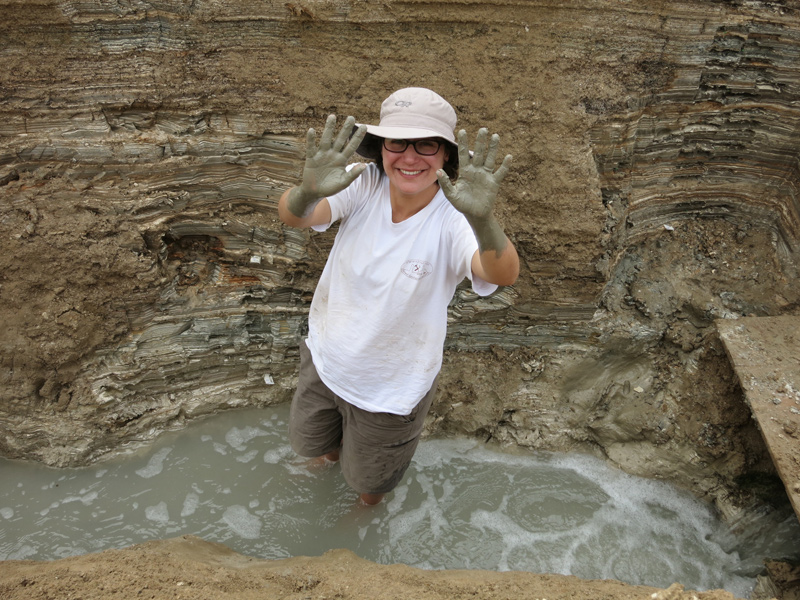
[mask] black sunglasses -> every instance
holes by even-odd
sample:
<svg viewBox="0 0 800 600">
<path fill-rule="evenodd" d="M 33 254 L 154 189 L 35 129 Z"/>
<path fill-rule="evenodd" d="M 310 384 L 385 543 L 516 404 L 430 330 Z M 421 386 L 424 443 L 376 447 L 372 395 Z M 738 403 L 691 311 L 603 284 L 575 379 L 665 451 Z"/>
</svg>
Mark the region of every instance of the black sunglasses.
<svg viewBox="0 0 800 600">
<path fill-rule="evenodd" d="M 394 153 L 401 153 L 405 151 L 409 145 L 413 146 L 415 151 L 420 155 L 427 156 L 435 155 L 440 149 L 442 142 L 437 140 L 431 139 L 408 140 L 398 139 L 391 139 L 385 138 L 383 141 L 383 147 L 388 151 Z"/>
</svg>

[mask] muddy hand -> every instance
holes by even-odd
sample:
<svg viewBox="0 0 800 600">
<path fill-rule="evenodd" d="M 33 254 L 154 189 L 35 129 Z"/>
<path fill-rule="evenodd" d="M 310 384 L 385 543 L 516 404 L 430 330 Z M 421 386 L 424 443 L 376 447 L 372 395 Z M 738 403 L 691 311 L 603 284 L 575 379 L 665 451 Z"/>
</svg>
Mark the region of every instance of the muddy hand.
<svg viewBox="0 0 800 600">
<path fill-rule="evenodd" d="M 345 167 L 366 134 L 366 126 L 361 125 L 351 137 L 351 134 L 356 120 L 351 116 L 347 117 L 341 130 L 335 135 L 336 115 L 328 116 L 319 144 L 316 141 L 316 131 L 312 128 L 306 133 L 307 149 L 302 181 L 299 186 L 293 189 L 287 199 L 287 206 L 292 214 L 301 218 L 312 204 L 323 198 L 331 196 L 348 187 L 367 167 L 363 164 L 357 165 L 348 171 Z"/>
<path fill-rule="evenodd" d="M 472 227 L 478 240 L 481 251 L 488 250 L 502 251 L 506 244 L 506 238 L 493 216 L 493 209 L 501 183 L 509 170 L 512 156 L 506 155 L 499 167 L 495 171 L 495 164 L 498 156 L 499 136 L 495 133 L 490 139 L 487 128 L 481 128 L 477 135 L 474 154 L 470 156 L 466 132 L 462 130 L 458 132 L 459 176 L 454 185 L 442 170 L 437 171 L 439 183 L 446 197 L 456 209 L 463 213 Z"/>
</svg>

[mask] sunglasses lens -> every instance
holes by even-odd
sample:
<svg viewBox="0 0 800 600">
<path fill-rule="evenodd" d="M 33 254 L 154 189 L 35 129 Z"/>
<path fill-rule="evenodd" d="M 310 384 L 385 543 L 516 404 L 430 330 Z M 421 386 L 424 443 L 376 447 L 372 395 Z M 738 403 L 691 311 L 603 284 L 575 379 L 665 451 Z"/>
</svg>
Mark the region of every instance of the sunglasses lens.
<svg viewBox="0 0 800 600">
<path fill-rule="evenodd" d="M 412 141 L 399 139 L 390 139 L 386 138 L 383 142 L 384 147 L 390 152 L 399 153 L 404 152 L 411 143 L 418 154 L 428 156 L 437 154 L 442 142 L 435 140 L 429 140 L 425 139 Z"/>
<path fill-rule="evenodd" d="M 408 143 L 406 140 L 394 139 L 384 139 L 384 146 L 388 151 L 397 153 L 404 152 L 408 145 Z"/>
<path fill-rule="evenodd" d="M 414 143 L 414 146 L 417 152 L 422 155 L 433 155 L 437 153 L 441 144 L 437 141 L 433 140 L 419 140 Z"/>
</svg>

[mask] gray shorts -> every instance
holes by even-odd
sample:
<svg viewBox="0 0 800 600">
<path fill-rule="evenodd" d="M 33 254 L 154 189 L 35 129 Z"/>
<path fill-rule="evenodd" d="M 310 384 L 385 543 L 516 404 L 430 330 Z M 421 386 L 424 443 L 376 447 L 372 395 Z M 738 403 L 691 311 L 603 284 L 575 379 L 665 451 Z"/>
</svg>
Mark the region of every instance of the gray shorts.
<svg viewBox="0 0 800 600">
<path fill-rule="evenodd" d="M 293 450 L 301 456 L 317 457 L 339 449 L 342 472 L 347 483 L 359 493 L 381 494 L 389 492 L 398 485 L 410 463 L 419 441 L 425 418 L 435 395 L 436 381 L 410 414 L 403 416 L 387 413 L 373 413 L 353 406 L 336 395 L 320 380 L 306 344 L 303 340 L 300 345 L 301 360 L 298 386 L 291 405 L 289 425 L 289 437 Z"/>
</svg>

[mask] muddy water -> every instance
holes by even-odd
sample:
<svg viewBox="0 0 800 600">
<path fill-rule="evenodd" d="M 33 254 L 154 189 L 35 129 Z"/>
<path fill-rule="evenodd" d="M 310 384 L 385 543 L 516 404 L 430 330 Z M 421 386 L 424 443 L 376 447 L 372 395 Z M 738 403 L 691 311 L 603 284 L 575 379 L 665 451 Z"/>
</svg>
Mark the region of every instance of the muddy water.
<svg viewBox="0 0 800 600">
<path fill-rule="evenodd" d="M 227 413 L 166 437 L 145 452 L 87 469 L 56 470 L 10 461 L 0 462 L 0 559 L 51 559 L 129 545 L 150 539 L 192 534 L 225 544 L 242 553 L 264 558 L 320 554 L 331 548 L 347 547 L 362 557 L 382 563 L 400 562 L 428 569 L 457 568 L 553 572 L 668 587 L 675 580 L 695 589 L 725 588 L 746 597 L 761 558 L 787 552 L 781 545 L 799 538 L 790 518 L 746 551 L 704 505 L 665 484 L 629 477 L 587 457 L 544 454 L 506 454 L 467 440 L 437 440 L 424 442 L 402 484 L 378 508 L 357 507 L 354 493 L 343 482 L 338 466 L 311 468 L 286 445 L 287 406 L 272 409 Z"/>
</svg>

